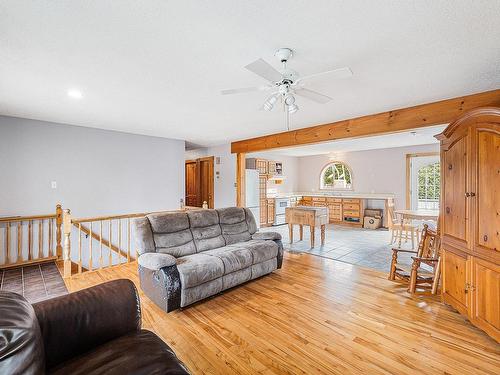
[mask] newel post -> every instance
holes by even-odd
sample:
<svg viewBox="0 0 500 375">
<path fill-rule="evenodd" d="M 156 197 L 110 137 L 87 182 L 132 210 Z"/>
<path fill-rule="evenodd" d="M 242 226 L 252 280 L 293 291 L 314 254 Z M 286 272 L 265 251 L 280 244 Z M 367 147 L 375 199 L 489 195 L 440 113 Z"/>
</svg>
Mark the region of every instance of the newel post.
<svg viewBox="0 0 500 375">
<path fill-rule="evenodd" d="M 63 211 L 61 205 L 62 204 L 57 204 L 56 207 L 56 254 L 58 259 L 62 259 L 62 229 L 63 215 Z"/>
<path fill-rule="evenodd" d="M 71 277 L 71 238 L 70 240 L 71 232 L 71 214 L 69 209 L 63 209 L 63 221 L 64 243 L 63 255 L 64 263 L 64 272 L 63 278 L 67 278 Z"/>
</svg>

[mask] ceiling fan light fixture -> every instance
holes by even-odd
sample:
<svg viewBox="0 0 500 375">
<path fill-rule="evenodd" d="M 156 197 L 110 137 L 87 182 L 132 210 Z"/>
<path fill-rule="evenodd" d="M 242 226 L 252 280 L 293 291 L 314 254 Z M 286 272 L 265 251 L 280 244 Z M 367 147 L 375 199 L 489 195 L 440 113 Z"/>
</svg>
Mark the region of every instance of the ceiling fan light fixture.
<svg viewBox="0 0 500 375">
<path fill-rule="evenodd" d="M 265 110 L 270 111 L 273 109 L 275 102 L 276 104 L 277 99 L 276 95 L 272 95 L 264 102 L 263 106 Z"/>
<path fill-rule="evenodd" d="M 291 115 L 292 114 L 296 113 L 299 109 L 299 107 L 295 104 L 293 104 L 288 106 L 288 111 Z"/>
<path fill-rule="evenodd" d="M 288 94 L 284 97 L 284 101 L 286 105 L 290 106 L 294 104 L 295 102 L 295 98 L 292 94 Z"/>
</svg>

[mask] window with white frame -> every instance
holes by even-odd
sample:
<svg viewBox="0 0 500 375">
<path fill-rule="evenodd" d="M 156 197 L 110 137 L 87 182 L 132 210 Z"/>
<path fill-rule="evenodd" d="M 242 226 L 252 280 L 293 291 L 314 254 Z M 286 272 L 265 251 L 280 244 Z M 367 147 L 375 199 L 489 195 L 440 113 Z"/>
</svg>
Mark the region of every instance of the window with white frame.
<svg viewBox="0 0 500 375">
<path fill-rule="evenodd" d="M 323 168 L 320 177 L 320 189 L 343 190 L 352 190 L 352 173 L 349 167 L 345 163 L 341 162 L 331 162 Z"/>
<path fill-rule="evenodd" d="M 417 176 L 417 196 L 418 202 L 417 209 L 428 209 L 437 210 L 439 209 L 440 187 L 440 162 L 429 164 L 418 169 Z"/>
</svg>

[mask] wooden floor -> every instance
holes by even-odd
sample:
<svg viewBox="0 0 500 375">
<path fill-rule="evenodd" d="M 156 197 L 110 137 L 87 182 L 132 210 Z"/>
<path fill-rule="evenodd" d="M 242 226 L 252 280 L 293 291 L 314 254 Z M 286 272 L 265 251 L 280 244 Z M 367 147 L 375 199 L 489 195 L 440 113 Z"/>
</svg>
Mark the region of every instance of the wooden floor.
<svg viewBox="0 0 500 375">
<path fill-rule="evenodd" d="M 461 316 L 430 296 L 409 297 L 402 285 L 386 280 L 387 274 L 308 254 L 286 254 L 283 269 L 180 311 L 166 314 L 141 293 L 144 328 L 153 330 L 166 341 L 194 374 L 315 374 L 423 374 L 500 374 L 500 345 L 470 324 Z M 128 278 L 137 283 L 136 263 L 131 263 L 106 270 L 85 273 L 66 282 L 69 290 L 74 291 L 115 278 Z"/>
</svg>

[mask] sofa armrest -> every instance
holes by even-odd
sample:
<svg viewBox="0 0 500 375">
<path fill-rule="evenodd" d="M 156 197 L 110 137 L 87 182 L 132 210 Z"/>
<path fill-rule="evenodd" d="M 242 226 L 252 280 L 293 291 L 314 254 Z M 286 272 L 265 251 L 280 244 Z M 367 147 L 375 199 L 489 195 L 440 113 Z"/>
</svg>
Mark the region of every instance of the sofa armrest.
<svg viewBox="0 0 500 375">
<path fill-rule="evenodd" d="M 79 355 L 111 340 L 122 336 L 128 333 L 139 331 L 141 327 L 141 315 L 139 295 L 133 283 L 129 280 L 122 279 L 108 282 L 70 294 L 40 302 L 33 305 L 41 330 L 44 343 L 46 362 L 46 368 L 49 369 L 75 356 Z"/>
<path fill-rule="evenodd" d="M 281 234 L 276 232 L 257 232 L 252 235 L 252 239 L 257 240 L 281 240 L 282 238 Z"/>
<path fill-rule="evenodd" d="M 162 268 L 171 266 L 176 265 L 176 258 L 170 254 L 158 253 L 144 253 L 138 257 L 138 262 L 140 266 L 148 269 L 154 271 L 156 271 Z"/>
</svg>

